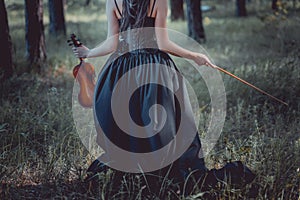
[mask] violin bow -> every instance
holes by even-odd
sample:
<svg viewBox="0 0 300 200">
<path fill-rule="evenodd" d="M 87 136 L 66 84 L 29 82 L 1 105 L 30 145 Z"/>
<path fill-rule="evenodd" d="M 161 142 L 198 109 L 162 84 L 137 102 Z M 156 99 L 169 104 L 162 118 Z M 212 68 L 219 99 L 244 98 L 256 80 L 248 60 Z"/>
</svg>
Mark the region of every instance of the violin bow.
<svg viewBox="0 0 300 200">
<path fill-rule="evenodd" d="M 264 94 L 280 103 L 285 105 L 287 106 L 289 105 L 285 102 L 277 98 L 261 89 L 246 81 L 227 71 L 222 68 L 215 65 L 212 65 L 214 66 L 210 66 L 230 76 L 252 88 Z"/>
</svg>

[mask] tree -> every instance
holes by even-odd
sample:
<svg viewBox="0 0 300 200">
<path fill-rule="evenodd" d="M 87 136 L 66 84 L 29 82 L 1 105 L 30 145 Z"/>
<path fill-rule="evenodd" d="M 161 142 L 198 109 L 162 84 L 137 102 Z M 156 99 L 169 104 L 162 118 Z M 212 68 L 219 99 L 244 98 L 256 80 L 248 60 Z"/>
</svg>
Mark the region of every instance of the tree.
<svg viewBox="0 0 300 200">
<path fill-rule="evenodd" d="M 188 30 L 189 36 L 199 42 L 204 42 L 205 40 L 205 34 L 202 21 L 201 1 L 202 0 L 186 0 L 187 11 L 188 23 Z"/>
<path fill-rule="evenodd" d="M 49 0 L 49 13 L 50 19 L 49 30 L 50 34 L 56 36 L 61 34 L 65 35 L 66 33 L 66 29 L 64 13 L 64 0 Z"/>
<path fill-rule="evenodd" d="M 4 0 L 0 1 L 0 42 L 1 46 L 0 61 L 1 59 L 0 68 L 2 72 L 2 69 L 4 73 L 2 78 L 6 79 L 10 77 L 11 76 L 13 72 L 12 53 L 12 47 L 11 38 L 9 34 L 9 28 L 8 24 L 7 13 L 4 1 L 2 1 Z"/>
<path fill-rule="evenodd" d="M 170 0 L 171 14 L 171 20 L 173 21 L 181 19 L 184 20 L 185 16 L 184 18 L 183 0 Z"/>
<path fill-rule="evenodd" d="M 243 17 L 247 16 L 246 5 L 246 0 L 236 0 L 237 16 L 239 17 Z"/>
<path fill-rule="evenodd" d="M 85 5 L 85 6 L 89 6 L 91 2 L 91 0 L 86 0 Z"/>
<path fill-rule="evenodd" d="M 45 37 L 44 33 L 43 16 L 43 0 L 25 0 L 25 12 L 26 28 L 25 27 L 26 34 L 26 56 L 31 65 L 32 65 L 38 69 L 33 69 L 39 71 L 40 73 L 42 61 L 43 62 L 44 62 L 46 58 Z"/>
<path fill-rule="evenodd" d="M 278 0 L 272 0 L 272 9 L 275 11 L 279 10 L 278 9 L 278 5 L 277 4 Z"/>
</svg>

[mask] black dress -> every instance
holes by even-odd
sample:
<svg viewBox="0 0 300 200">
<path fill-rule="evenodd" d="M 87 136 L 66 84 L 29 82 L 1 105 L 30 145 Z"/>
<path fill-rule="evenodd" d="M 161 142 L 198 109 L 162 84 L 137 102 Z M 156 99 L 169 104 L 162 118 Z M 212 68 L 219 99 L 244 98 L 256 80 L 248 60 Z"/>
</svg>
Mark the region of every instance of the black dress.
<svg viewBox="0 0 300 200">
<path fill-rule="evenodd" d="M 152 17 L 153 7 L 150 17 L 146 17 L 143 27 L 146 29 L 134 31 L 127 33 L 120 33 L 120 37 L 118 50 L 112 54 L 100 73 L 95 90 L 94 105 L 95 120 L 98 125 L 98 144 L 103 148 L 113 145 L 117 145 L 120 149 L 137 154 L 145 154 L 157 151 L 161 149 L 166 145 L 170 144 L 177 134 L 180 128 L 181 123 L 187 123 L 185 130 L 193 133 L 184 133 L 189 135 L 186 142 L 189 142 L 189 146 L 169 166 L 163 166 L 167 169 L 172 168 L 170 175 L 179 182 L 183 182 L 191 171 L 198 171 L 198 178 L 204 177 L 209 171 L 206 167 L 201 152 L 201 143 L 198 135 L 191 108 L 185 84 L 183 78 L 175 64 L 169 55 L 157 47 L 154 29 L 147 29 L 149 27 L 154 27 L 156 19 Z M 106 168 L 106 165 L 96 160 L 90 167 L 88 171 L 94 172 L 101 171 Z M 142 138 L 135 135 L 140 131 L 139 127 L 148 127 Z M 153 105 L 158 105 L 163 107 L 164 111 L 158 110 L 156 106 L 153 110 Z M 217 177 L 212 175 L 209 182 L 214 183 Z M 154 158 L 147 161 L 149 163 L 161 161 Z M 111 143 L 108 144 L 104 138 L 104 134 Z M 126 158 L 130 162 L 134 162 L 134 158 Z M 172 149 L 167 156 L 166 157 L 172 156 Z M 126 76 L 126 81 L 121 81 L 124 76 Z M 121 122 L 124 127 L 120 127 L 120 120 Z M 181 144 L 177 143 L 176 149 Z M 111 152 L 106 152 L 105 155 L 109 154 Z M 123 112 L 125 108 L 129 110 Z M 163 159 L 158 156 L 157 159 Z"/>
</svg>

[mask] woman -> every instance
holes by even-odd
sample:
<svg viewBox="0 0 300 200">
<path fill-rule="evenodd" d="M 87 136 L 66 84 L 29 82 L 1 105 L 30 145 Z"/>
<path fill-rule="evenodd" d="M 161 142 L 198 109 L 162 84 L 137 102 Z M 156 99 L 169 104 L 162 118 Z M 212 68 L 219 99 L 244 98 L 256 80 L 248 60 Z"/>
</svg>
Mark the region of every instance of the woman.
<svg viewBox="0 0 300 200">
<path fill-rule="evenodd" d="M 96 120 L 107 137 L 115 144 L 119 146 L 125 150 L 137 153 L 145 153 L 158 150 L 173 137 L 181 121 L 177 119 L 193 119 L 190 115 L 190 107 L 187 96 L 184 83 L 178 74 L 178 70 L 173 61 L 167 53 L 184 58 L 193 60 L 198 65 L 205 65 L 209 67 L 215 68 L 211 61 L 205 55 L 187 50 L 170 41 L 168 35 L 166 28 L 168 5 L 168 0 L 107 0 L 106 10 L 108 22 L 108 37 L 101 45 L 93 49 L 89 49 L 85 46 L 74 48 L 74 52 L 77 57 L 84 58 L 90 58 L 109 54 L 113 53 L 100 73 L 95 89 L 94 100 L 94 108 Z M 130 121 L 127 117 L 122 119 L 129 128 L 131 130 L 135 131 L 133 123 L 139 124 L 141 126 L 146 126 L 153 120 L 158 119 L 151 128 L 154 133 L 154 128 L 165 126 L 157 136 L 150 137 L 145 140 L 137 139 L 137 137 L 128 136 L 119 127 L 114 118 L 113 112 L 111 108 L 111 102 L 114 88 L 120 79 L 125 75 L 132 76 L 138 74 L 137 81 L 146 76 L 151 79 L 158 80 L 164 79 L 170 82 L 169 74 L 161 71 L 161 64 L 175 71 L 171 83 L 172 87 L 177 84 L 176 88 L 183 96 L 179 97 L 179 101 L 174 100 L 174 94 L 170 94 L 168 88 L 160 87 L 159 84 L 147 84 L 137 89 L 133 94 L 129 103 L 130 117 L 134 118 L 134 122 Z M 215 186 L 219 179 L 225 180 L 225 175 L 236 176 L 230 173 L 237 169 L 241 170 L 237 176 L 240 177 L 247 169 L 240 163 L 234 163 L 222 170 L 212 170 L 210 174 L 205 166 L 204 159 L 199 155 L 201 152 L 201 144 L 198 134 L 195 134 L 190 144 L 183 154 L 175 161 L 172 164 L 172 169 L 169 175 L 178 182 L 183 182 L 192 171 L 198 180 L 207 177 L 204 186 Z M 163 106 L 167 112 L 168 118 L 162 123 L 159 116 L 154 114 L 153 118 L 149 119 L 149 110 L 153 104 L 159 104 Z M 107 166 L 97 160 L 89 167 L 88 172 L 97 173 L 106 169 Z M 119 102 L 117 99 L 116 105 L 122 104 L 124 91 L 131 90 L 132 85 L 125 82 L 119 95 Z M 155 31 L 152 34 L 147 31 L 147 36 L 138 28 L 145 28 L 147 27 L 156 27 Z M 183 112 L 179 112 L 180 106 L 178 102 L 182 102 L 188 108 Z M 193 120 L 186 120 L 194 131 L 196 128 Z M 251 178 L 247 177 L 247 182 L 254 180 L 251 172 Z M 122 34 L 127 31 L 131 34 Z M 83 73 L 79 76 L 86 76 Z M 138 29 L 135 31 L 129 31 L 134 29 Z M 102 138 L 98 138 L 100 143 Z M 133 69 L 137 71 L 132 72 Z"/>
</svg>

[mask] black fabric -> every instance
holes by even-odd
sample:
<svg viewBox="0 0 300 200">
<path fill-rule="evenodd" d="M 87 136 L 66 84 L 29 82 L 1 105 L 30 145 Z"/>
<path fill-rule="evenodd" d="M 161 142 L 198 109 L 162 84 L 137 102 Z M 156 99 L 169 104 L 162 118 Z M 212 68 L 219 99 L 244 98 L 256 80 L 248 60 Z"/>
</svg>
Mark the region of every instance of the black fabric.
<svg viewBox="0 0 300 200">
<path fill-rule="evenodd" d="M 235 162 L 231 162 L 226 164 L 223 168 L 219 169 L 213 169 L 209 171 L 205 181 L 205 185 L 208 187 L 216 187 L 217 183 L 228 184 L 229 184 L 233 187 L 237 188 L 241 188 L 250 183 L 254 180 L 255 176 L 255 175 L 249 168 L 244 165 L 243 165 L 241 161 L 237 161 Z"/>
<path fill-rule="evenodd" d="M 238 189 L 243 189 L 248 184 L 252 183 L 256 176 L 251 170 L 240 161 L 235 161 L 226 164 L 225 166 L 219 169 L 213 169 L 205 171 L 201 170 L 196 170 L 192 172 L 187 180 L 185 180 L 185 188 L 184 195 L 188 195 L 191 194 L 196 185 L 202 192 L 210 191 L 213 189 L 220 190 L 225 188 Z M 248 192 L 247 197 L 255 198 L 257 196 L 259 188 L 258 185 L 253 184 L 251 188 L 250 188 Z M 205 199 L 217 199 L 212 197 L 215 195 L 209 197 L 205 197 Z"/>
<path fill-rule="evenodd" d="M 120 35 L 118 50 L 112 54 L 99 74 L 94 96 L 95 116 L 106 136 L 116 145 L 128 151 L 139 153 L 144 153 L 154 151 L 167 144 L 176 134 L 180 120 L 180 116 L 186 113 L 180 113 L 180 106 L 171 92 L 164 88 L 156 84 L 148 84 L 141 87 L 136 90 L 130 100 L 129 108 L 131 117 L 135 123 L 145 127 L 149 122 L 149 109 L 155 102 L 161 105 L 167 110 L 168 118 L 162 131 L 153 137 L 140 139 L 130 136 L 122 131 L 118 126 L 114 119 L 111 109 L 111 99 L 113 90 L 116 84 L 121 77 L 132 69 L 137 69 L 140 78 L 147 77 L 152 74 L 158 74 L 158 78 L 169 80 L 169 74 L 159 74 L 159 70 L 160 65 L 168 66 L 169 69 L 180 73 L 174 62 L 168 54 L 158 49 L 155 38 L 155 31 L 146 36 L 138 35 L 138 42 L 136 37 L 128 38 L 128 35 Z M 223 168 L 219 170 L 208 170 L 205 165 L 204 159 L 198 157 L 201 151 L 201 141 L 197 133 L 192 143 L 182 156 L 169 166 L 157 171 L 151 173 L 161 175 L 163 178 L 167 173 L 170 179 L 174 179 L 176 183 L 183 183 L 192 171 L 195 176 L 196 180 L 201 181 L 205 188 L 215 187 L 218 182 L 229 182 L 235 185 L 243 185 L 251 182 L 255 176 L 250 170 L 240 162 L 229 163 Z M 95 174 L 105 172 L 108 168 L 102 163 L 95 161 L 88 170 L 91 174 Z M 175 74 L 170 82 L 179 89 L 185 88 L 184 82 L 178 81 L 180 77 Z M 155 18 L 147 17 L 144 23 L 144 27 L 154 27 Z M 126 84 L 121 87 L 126 91 L 132 86 Z M 195 126 L 194 121 L 191 121 L 191 126 Z M 150 45 L 155 48 L 144 48 Z M 122 95 L 118 99 L 122 102 Z M 183 99 L 184 103 L 189 99 Z M 101 140 L 101 138 L 96 139 Z"/>
<path fill-rule="evenodd" d="M 154 9 L 156 2 L 156 0 L 154 0 L 151 10 L 149 18 L 150 16 L 152 19 L 153 15 L 152 17 Z M 114 0 L 115 4 L 119 14 L 120 14 L 121 18 L 122 16 L 122 12 L 121 12 L 116 0 Z"/>
<path fill-rule="evenodd" d="M 149 84 L 137 89 L 131 99 L 129 107 L 132 119 L 138 124 L 145 126 L 149 123 L 149 108 L 155 103 L 162 105 L 167 111 L 168 118 L 161 132 L 150 138 L 140 139 L 130 136 L 122 131 L 115 122 L 111 109 L 111 99 L 113 90 L 116 84 L 124 74 L 135 68 L 138 70 L 139 75 L 138 79 L 145 77 L 149 78 L 149 75 L 154 76 L 153 79 L 165 79 L 169 81 L 169 74 L 163 74 L 160 70 L 161 65 L 167 66 L 180 74 L 180 73 L 170 56 L 157 48 L 143 48 L 149 46 L 157 46 L 155 39 L 155 33 L 147 33 L 146 36 L 138 35 L 137 49 L 130 51 L 131 46 L 136 42 L 137 37 L 129 38 L 125 34 L 123 39 L 121 34 L 118 49 L 108 60 L 100 73 L 95 90 L 95 97 L 94 101 L 96 118 L 107 137 L 116 145 L 125 150 L 138 153 L 143 153 L 155 151 L 161 148 L 170 142 L 176 134 L 180 120 L 181 115 L 180 110 L 180 106 L 174 95 L 167 89 L 156 84 Z M 204 159 L 198 156 L 201 149 L 201 144 L 198 134 L 187 151 L 178 159 L 174 173 L 177 179 L 184 180 L 188 173 L 189 168 L 193 169 L 198 168 L 202 170 L 206 170 Z M 174 85 L 179 84 L 179 90 L 186 87 L 179 77 L 175 74 L 173 78 L 175 80 Z M 144 26 L 147 27 L 154 27 L 154 18 L 147 17 Z M 124 85 L 124 91 L 127 91 L 132 85 Z M 191 121 L 191 126 L 195 126 L 194 121 Z"/>
</svg>

